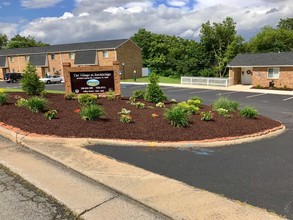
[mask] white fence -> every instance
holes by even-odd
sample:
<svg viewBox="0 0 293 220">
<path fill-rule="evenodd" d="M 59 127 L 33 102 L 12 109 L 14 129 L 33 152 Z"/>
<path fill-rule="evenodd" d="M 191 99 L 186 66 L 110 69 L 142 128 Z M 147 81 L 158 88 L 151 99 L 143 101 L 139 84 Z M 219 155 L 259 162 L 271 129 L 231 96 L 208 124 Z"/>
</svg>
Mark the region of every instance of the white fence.
<svg viewBox="0 0 293 220">
<path fill-rule="evenodd" d="M 215 86 L 222 86 L 227 87 L 231 85 L 232 83 L 232 78 L 217 78 L 199 77 L 181 77 L 181 84 L 198 85 Z"/>
</svg>

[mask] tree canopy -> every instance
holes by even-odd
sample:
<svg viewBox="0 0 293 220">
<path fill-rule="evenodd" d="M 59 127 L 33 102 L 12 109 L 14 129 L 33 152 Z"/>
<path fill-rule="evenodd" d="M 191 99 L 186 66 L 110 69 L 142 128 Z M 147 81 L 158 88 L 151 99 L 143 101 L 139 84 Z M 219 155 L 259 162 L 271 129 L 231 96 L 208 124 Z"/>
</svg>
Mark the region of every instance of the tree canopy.
<svg viewBox="0 0 293 220">
<path fill-rule="evenodd" d="M 27 37 L 21 36 L 17 34 L 17 35 L 12 38 L 8 41 L 6 45 L 6 49 L 17 48 L 35 47 L 46 46 L 50 45 L 45 43 L 44 43 L 40 41 L 37 41 L 33 38 L 35 37 L 29 36 Z"/>
</svg>

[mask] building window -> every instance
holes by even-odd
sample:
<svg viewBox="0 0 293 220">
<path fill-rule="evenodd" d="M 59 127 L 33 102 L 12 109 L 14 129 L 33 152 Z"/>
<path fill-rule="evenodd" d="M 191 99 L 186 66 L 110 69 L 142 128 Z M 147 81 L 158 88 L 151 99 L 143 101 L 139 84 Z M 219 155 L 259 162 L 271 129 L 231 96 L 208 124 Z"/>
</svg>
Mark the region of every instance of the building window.
<svg viewBox="0 0 293 220">
<path fill-rule="evenodd" d="M 103 51 L 103 58 L 108 58 L 108 51 Z"/>
<path fill-rule="evenodd" d="M 52 68 L 53 73 L 55 74 L 56 70 L 56 68 Z"/>
<path fill-rule="evenodd" d="M 268 69 L 267 78 L 270 79 L 279 79 L 279 68 L 270 68 Z"/>
<path fill-rule="evenodd" d="M 25 56 L 26 63 L 27 62 L 29 62 L 30 58 L 31 57 L 27 55 L 28 56 Z"/>
<path fill-rule="evenodd" d="M 74 59 L 74 53 L 72 52 L 70 53 L 69 54 L 69 59 Z"/>
<path fill-rule="evenodd" d="M 14 56 L 11 56 L 10 59 L 11 62 L 14 62 Z"/>
<path fill-rule="evenodd" d="M 51 59 L 54 60 L 55 58 L 55 54 L 51 54 Z"/>
</svg>

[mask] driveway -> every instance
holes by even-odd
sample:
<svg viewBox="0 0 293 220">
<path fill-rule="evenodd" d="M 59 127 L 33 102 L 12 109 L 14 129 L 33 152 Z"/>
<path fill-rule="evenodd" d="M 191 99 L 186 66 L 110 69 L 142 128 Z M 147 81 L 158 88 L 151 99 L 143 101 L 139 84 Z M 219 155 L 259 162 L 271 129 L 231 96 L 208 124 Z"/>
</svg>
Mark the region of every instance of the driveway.
<svg viewBox="0 0 293 220">
<path fill-rule="evenodd" d="M 220 96 L 227 96 L 231 99 L 240 102 L 241 106 L 250 105 L 259 110 L 260 114 L 282 121 L 287 126 L 287 131 L 281 135 L 271 139 L 267 139 L 252 143 L 248 143 L 226 147 L 189 149 L 185 150 L 177 149 L 117 147 L 92 146 L 88 148 L 99 153 L 107 155 L 114 158 L 171 178 L 179 180 L 193 186 L 224 195 L 227 197 L 269 210 L 293 220 L 293 162 L 292 158 L 293 152 L 292 142 L 293 138 L 293 100 L 292 96 L 229 91 L 187 88 L 161 87 L 169 99 L 174 98 L 178 101 L 186 100 L 192 96 L 200 96 L 205 104 L 211 104 L 213 100 Z M 130 96 L 135 89 L 144 89 L 145 85 L 122 85 L 122 92 L 124 96 Z"/>
</svg>

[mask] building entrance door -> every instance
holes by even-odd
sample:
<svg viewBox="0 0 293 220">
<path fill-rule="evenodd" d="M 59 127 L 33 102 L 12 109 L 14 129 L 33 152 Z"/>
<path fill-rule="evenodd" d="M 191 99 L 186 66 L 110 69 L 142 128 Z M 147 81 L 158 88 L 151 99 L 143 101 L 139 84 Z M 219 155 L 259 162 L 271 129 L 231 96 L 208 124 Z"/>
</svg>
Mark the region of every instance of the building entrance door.
<svg viewBox="0 0 293 220">
<path fill-rule="evenodd" d="M 242 68 L 241 73 L 241 83 L 245 85 L 251 85 L 252 83 L 252 72 L 253 72 L 252 68 Z"/>
</svg>

